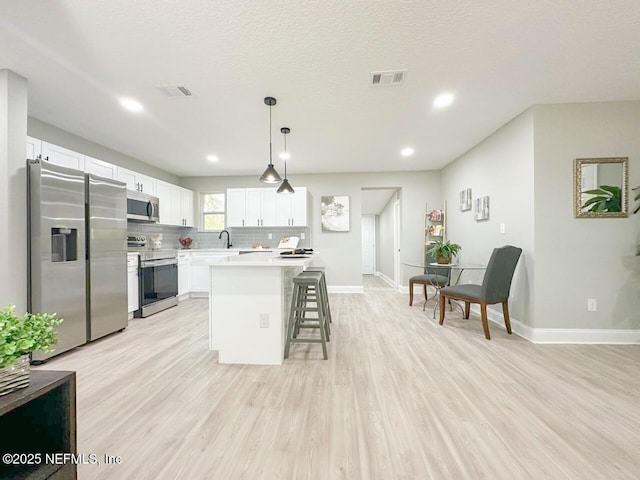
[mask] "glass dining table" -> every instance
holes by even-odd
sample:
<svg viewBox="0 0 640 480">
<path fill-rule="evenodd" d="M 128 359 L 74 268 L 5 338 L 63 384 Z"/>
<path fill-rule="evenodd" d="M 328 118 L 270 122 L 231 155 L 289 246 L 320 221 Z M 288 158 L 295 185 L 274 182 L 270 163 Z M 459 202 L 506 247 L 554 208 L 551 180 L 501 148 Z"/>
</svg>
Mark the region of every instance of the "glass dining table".
<svg viewBox="0 0 640 480">
<path fill-rule="evenodd" d="M 451 273 L 456 272 L 454 283 L 451 276 L 449 274 L 449 285 L 458 285 L 461 279 L 462 275 L 465 271 L 481 271 L 486 269 L 486 265 L 479 264 L 465 263 L 458 264 L 456 263 L 449 263 L 445 264 L 417 261 L 402 262 L 404 266 L 419 268 L 426 273 L 428 268 L 435 268 L 450 269 Z M 433 312 L 433 316 L 435 319 L 435 315 L 439 307 L 439 302 L 436 300 Z M 460 303 L 453 301 L 457 306 L 461 308 L 464 317 L 464 308 Z M 438 296 L 440 288 L 434 285 L 435 286 Z M 427 301 L 425 298 L 425 307 Z"/>
</svg>

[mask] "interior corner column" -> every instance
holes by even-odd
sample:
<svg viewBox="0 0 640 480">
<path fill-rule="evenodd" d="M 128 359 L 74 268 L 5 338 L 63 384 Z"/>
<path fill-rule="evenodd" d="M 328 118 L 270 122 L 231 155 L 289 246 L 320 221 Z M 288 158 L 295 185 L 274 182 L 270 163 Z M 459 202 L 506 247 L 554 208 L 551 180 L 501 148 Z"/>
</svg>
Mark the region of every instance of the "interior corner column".
<svg viewBox="0 0 640 480">
<path fill-rule="evenodd" d="M 0 71 L 0 270 L 0 309 L 9 304 L 16 304 L 16 313 L 21 314 L 26 311 L 27 303 L 27 197 L 26 174 L 27 100 L 27 79 L 7 69 Z"/>
</svg>

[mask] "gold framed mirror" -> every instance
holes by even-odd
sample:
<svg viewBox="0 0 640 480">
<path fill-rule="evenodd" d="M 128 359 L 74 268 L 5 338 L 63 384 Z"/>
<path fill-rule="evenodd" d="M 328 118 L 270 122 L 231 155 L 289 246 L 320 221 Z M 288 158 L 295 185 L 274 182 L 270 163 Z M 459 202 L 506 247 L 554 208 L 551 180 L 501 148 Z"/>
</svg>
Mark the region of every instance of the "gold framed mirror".
<svg viewBox="0 0 640 480">
<path fill-rule="evenodd" d="M 620 218 L 628 216 L 628 158 L 623 156 L 618 158 L 584 158 L 575 160 L 574 179 L 574 209 L 576 218 L 598 218 L 607 217 Z"/>
</svg>

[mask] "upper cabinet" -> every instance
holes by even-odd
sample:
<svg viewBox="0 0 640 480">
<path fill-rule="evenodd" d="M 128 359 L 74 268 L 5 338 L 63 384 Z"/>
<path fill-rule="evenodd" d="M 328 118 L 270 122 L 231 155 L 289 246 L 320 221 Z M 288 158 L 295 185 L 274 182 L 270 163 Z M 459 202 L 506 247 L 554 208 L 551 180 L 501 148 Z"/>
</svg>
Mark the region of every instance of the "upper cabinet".
<svg viewBox="0 0 640 480">
<path fill-rule="evenodd" d="M 226 227 L 241 227 L 245 226 L 246 205 L 245 188 L 234 188 L 232 189 L 227 189 L 226 196 Z"/>
<path fill-rule="evenodd" d="M 77 152 L 43 141 L 42 144 L 42 152 L 41 154 L 43 159 L 57 165 L 84 171 L 85 167 L 85 156 Z"/>
<path fill-rule="evenodd" d="M 97 175 L 103 177 L 111 179 L 117 179 L 117 167 L 114 165 L 85 155 L 85 172 Z"/>
<path fill-rule="evenodd" d="M 42 141 L 29 136 L 27 137 L 26 152 L 26 159 L 37 159 L 42 153 Z"/>
<path fill-rule="evenodd" d="M 291 195 L 277 194 L 275 188 L 236 188 L 227 190 L 227 213 L 227 227 L 256 226 L 308 226 L 311 218 L 309 212 L 311 203 L 308 199 L 309 193 L 305 187 L 295 187 L 295 193 Z"/>
<path fill-rule="evenodd" d="M 118 169 L 118 180 L 127 184 L 127 189 L 151 195 L 156 195 L 156 184 L 157 180 L 151 177 L 120 167 Z"/>
<path fill-rule="evenodd" d="M 156 183 L 156 195 L 160 201 L 160 216 L 159 223 L 167 225 L 184 226 L 192 227 L 194 224 L 193 199 L 193 191 L 158 180 Z"/>
</svg>

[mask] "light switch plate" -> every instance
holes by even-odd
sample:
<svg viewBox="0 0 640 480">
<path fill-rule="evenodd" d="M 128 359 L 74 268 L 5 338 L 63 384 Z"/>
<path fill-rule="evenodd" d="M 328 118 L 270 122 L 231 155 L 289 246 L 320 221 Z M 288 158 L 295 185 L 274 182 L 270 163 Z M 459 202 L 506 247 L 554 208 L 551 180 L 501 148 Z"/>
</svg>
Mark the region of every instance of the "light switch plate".
<svg viewBox="0 0 640 480">
<path fill-rule="evenodd" d="M 505 225 L 506 224 L 502 223 L 500 225 L 500 234 L 505 234 L 506 228 L 505 229 Z"/>
<path fill-rule="evenodd" d="M 269 328 L 269 324 L 270 320 L 269 315 L 268 313 L 264 313 L 260 314 L 260 328 Z"/>
<path fill-rule="evenodd" d="M 306 235 L 303 231 L 300 235 L 300 237 L 303 241 L 306 237 Z"/>
<path fill-rule="evenodd" d="M 268 233 L 268 239 L 272 239 L 273 237 L 272 233 Z"/>
</svg>

